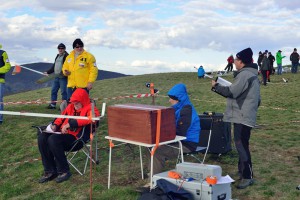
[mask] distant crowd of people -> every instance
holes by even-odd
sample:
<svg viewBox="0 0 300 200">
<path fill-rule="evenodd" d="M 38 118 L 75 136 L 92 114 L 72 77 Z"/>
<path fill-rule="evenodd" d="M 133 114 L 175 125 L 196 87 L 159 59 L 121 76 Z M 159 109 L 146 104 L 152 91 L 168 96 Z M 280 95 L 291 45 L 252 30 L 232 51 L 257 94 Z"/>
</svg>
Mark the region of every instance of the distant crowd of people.
<svg viewBox="0 0 300 200">
<path fill-rule="evenodd" d="M 276 61 L 277 67 L 277 75 L 281 75 L 283 71 L 282 66 L 282 59 L 286 57 L 282 55 L 282 51 L 280 50 L 276 53 L 276 57 L 274 57 L 272 53 L 267 50 L 263 51 L 265 52 L 259 51 L 257 63 L 259 68 L 258 67 L 259 72 L 262 74 L 262 81 L 263 85 L 265 85 L 272 80 L 270 80 L 270 75 L 275 74 L 274 62 Z M 294 49 L 290 56 L 291 66 L 291 73 L 297 73 L 299 64 L 299 60 L 300 58 L 296 48 L 294 48 Z M 234 59 L 233 55 L 230 55 L 227 59 L 227 63 L 228 63 L 224 70 L 228 73 L 229 72 L 233 71 L 233 67 Z"/>
<path fill-rule="evenodd" d="M 261 72 L 263 80 L 262 81 L 265 86 L 267 82 L 270 82 L 270 76 L 271 74 L 275 74 L 274 63 L 276 59 L 277 67 L 277 75 L 281 75 L 282 73 L 282 59 L 286 57 L 282 55 L 282 51 L 280 49 L 276 54 L 276 58 L 273 56 L 271 52 L 268 52 L 268 50 L 265 50 L 263 54 L 260 50 L 258 58 L 257 63 L 259 67 L 259 71 Z M 294 48 L 294 49 L 290 56 L 291 66 L 292 64 L 291 71 L 293 73 L 297 73 L 299 64 L 299 58 L 300 58 L 296 48 Z"/>
</svg>

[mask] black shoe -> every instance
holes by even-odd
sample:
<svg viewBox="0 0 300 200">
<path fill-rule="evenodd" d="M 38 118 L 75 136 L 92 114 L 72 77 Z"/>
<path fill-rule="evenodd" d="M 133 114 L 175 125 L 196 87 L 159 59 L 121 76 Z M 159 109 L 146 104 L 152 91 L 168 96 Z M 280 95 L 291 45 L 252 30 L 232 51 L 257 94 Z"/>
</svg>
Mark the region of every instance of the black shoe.
<svg viewBox="0 0 300 200">
<path fill-rule="evenodd" d="M 56 182 L 59 183 L 63 182 L 67 180 L 71 177 L 72 174 L 70 172 L 66 172 L 66 173 L 61 174 L 56 178 Z"/>
<path fill-rule="evenodd" d="M 247 188 L 247 187 L 252 185 L 254 182 L 254 180 L 252 179 L 242 179 L 239 184 L 238 183 L 237 189 L 243 189 Z"/>
<path fill-rule="evenodd" d="M 40 178 L 38 182 L 40 183 L 44 183 L 52 180 L 56 178 L 58 174 L 56 173 L 44 173 L 44 175 Z"/>
<path fill-rule="evenodd" d="M 56 106 L 51 104 L 50 103 L 47 107 L 47 109 L 56 109 Z"/>
</svg>

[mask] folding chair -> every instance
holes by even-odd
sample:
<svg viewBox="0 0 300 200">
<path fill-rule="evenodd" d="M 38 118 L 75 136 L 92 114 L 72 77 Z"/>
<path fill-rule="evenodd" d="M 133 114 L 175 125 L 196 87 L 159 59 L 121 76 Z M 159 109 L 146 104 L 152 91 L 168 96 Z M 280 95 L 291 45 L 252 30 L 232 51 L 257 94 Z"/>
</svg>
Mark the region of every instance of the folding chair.
<svg viewBox="0 0 300 200">
<path fill-rule="evenodd" d="M 68 161 L 69 164 L 81 175 L 85 174 L 87 166 L 89 159 L 91 159 L 93 163 L 98 165 L 99 164 L 98 153 L 98 146 L 96 126 L 92 127 L 93 140 L 95 144 L 95 155 L 93 159 L 90 155 L 90 131 L 91 125 L 88 125 L 83 128 L 81 135 L 74 143 L 72 147 L 66 154 Z M 84 167 L 81 171 L 78 166 L 77 168 L 75 165 L 75 156 L 81 152 L 86 156 L 85 158 L 85 162 Z M 102 105 L 102 110 L 101 115 L 99 119 L 103 118 L 105 114 L 105 108 L 106 104 L 104 102 Z M 98 127 L 100 124 L 100 119 L 97 125 Z"/>
<path fill-rule="evenodd" d="M 95 157 L 91 158 L 90 153 L 90 137 L 90 125 L 86 125 L 83 129 L 81 133 L 81 136 L 75 141 L 70 150 L 66 152 L 66 156 L 69 164 L 81 175 L 85 174 L 87 166 L 89 159 L 91 159 L 94 164 L 99 164 L 98 155 L 96 132 L 96 129 L 93 128 L 92 132 L 95 142 Z M 82 152 L 84 156 L 85 154 L 85 161 L 83 169 L 79 169 L 79 166 L 75 166 L 80 164 L 77 163 L 82 161 L 78 158 L 75 156 Z"/>
</svg>

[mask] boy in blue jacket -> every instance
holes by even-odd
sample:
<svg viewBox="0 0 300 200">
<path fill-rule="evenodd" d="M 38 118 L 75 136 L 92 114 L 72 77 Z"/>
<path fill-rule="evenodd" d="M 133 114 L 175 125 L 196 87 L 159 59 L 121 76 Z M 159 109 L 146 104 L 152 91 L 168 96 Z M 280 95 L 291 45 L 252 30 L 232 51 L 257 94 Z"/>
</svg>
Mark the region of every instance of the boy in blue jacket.
<svg viewBox="0 0 300 200">
<path fill-rule="evenodd" d="M 198 115 L 194 107 L 190 101 L 187 93 L 186 86 L 181 83 L 176 85 L 168 92 L 168 96 L 170 97 L 169 101 L 175 110 L 176 128 L 176 135 L 182 136 L 186 137 L 186 140 L 182 141 L 183 149 L 183 153 L 188 153 L 196 150 L 199 142 L 200 132 L 201 128 L 200 127 L 200 120 Z M 178 148 L 175 148 L 165 145 L 158 147 L 153 157 L 153 174 L 156 174 L 162 172 L 165 164 L 165 159 L 177 158 L 179 151 L 178 147 L 179 147 L 178 143 L 174 143 L 170 145 Z M 149 170 L 150 168 L 150 162 L 149 164 Z M 150 153 L 148 156 L 150 157 Z"/>
</svg>

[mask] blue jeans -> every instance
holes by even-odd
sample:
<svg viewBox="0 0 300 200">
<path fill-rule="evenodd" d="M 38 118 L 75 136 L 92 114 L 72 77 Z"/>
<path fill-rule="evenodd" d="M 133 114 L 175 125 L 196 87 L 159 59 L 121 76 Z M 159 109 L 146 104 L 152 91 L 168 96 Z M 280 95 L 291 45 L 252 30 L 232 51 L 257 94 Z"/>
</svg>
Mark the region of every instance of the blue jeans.
<svg viewBox="0 0 300 200">
<path fill-rule="evenodd" d="M 68 87 L 67 90 L 67 100 L 69 101 L 73 93 L 77 88 Z M 87 88 L 83 88 L 81 89 L 85 89 L 89 95 L 89 90 Z"/>
<path fill-rule="evenodd" d="M 67 78 L 60 78 L 56 77 L 54 80 L 54 82 L 52 86 L 51 95 L 51 99 L 52 103 L 50 104 L 55 105 L 56 105 L 58 91 L 59 89 L 61 90 L 62 100 L 67 100 Z"/>
<path fill-rule="evenodd" d="M 5 83 L 0 83 L 0 111 L 3 111 L 4 109 L 3 95 L 4 96 Z M 3 120 L 3 116 L 4 115 L 0 114 L 0 122 L 4 121 Z"/>
<path fill-rule="evenodd" d="M 282 64 L 277 64 L 277 74 L 280 75 L 282 74 Z"/>
<path fill-rule="evenodd" d="M 293 73 L 297 73 L 297 71 L 299 63 L 292 63 L 292 67 L 291 72 Z"/>
</svg>

